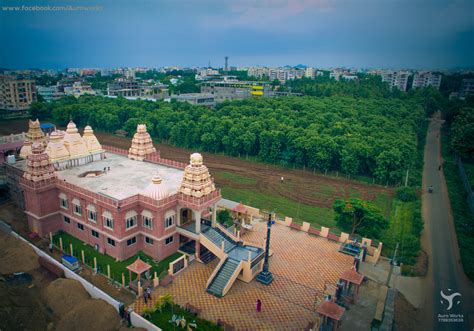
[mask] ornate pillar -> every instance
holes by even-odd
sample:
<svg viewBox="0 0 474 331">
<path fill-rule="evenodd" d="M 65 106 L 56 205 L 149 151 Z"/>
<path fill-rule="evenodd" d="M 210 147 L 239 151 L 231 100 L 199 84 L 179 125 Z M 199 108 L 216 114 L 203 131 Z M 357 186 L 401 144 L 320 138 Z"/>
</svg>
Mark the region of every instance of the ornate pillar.
<svg viewBox="0 0 474 331">
<path fill-rule="evenodd" d="M 214 203 L 212 206 L 212 227 L 215 227 L 216 226 L 216 222 L 217 216 L 216 217 L 217 207 L 217 203 Z"/>
<path fill-rule="evenodd" d="M 195 215 L 196 228 L 196 232 L 198 235 L 201 231 L 201 211 L 194 211 Z"/>
</svg>

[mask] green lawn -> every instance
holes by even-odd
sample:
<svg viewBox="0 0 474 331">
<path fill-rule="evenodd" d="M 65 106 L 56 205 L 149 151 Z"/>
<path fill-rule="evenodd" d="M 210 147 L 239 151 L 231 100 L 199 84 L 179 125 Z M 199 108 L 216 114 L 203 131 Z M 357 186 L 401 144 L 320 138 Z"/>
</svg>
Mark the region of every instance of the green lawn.
<svg viewBox="0 0 474 331">
<path fill-rule="evenodd" d="M 164 306 L 161 312 L 157 311 L 150 316 L 152 317 L 145 317 L 149 320 L 154 324 L 163 330 L 166 331 L 185 330 L 180 327 L 176 327 L 176 325 L 169 322 L 172 318 L 173 314 L 184 318 L 187 324 L 190 323 L 195 323 L 197 326 L 197 330 L 211 331 L 215 331 L 222 330 L 222 328 L 209 321 L 201 319 L 195 316 L 183 309 L 179 306 L 175 304 Z"/>
<path fill-rule="evenodd" d="M 297 222 L 301 223 L 305 221 L 317 226 L 335 227 L 333 208 L 327 208 L 301 203 L 272 192 L 261 192 L 254 186 L 257 182 L 255 179 L 240 175 L 226 172 L 218 172 L 215 177 L 218 179 L 231 181 L 228 185 L 224 184 L 220 185 L 222 192 L 224 198 L 243 203 L 264 210 L 269 210 L 276 211 L 280 217 L 286 216 L 291 217 Z M 323 184 L 310 194 L 314 197 L 323 201 L 328 199 L 332 199 L 337 196 L 337 188 L 327 184 Z M 383 193 L 377 193 L 374 204 L 381 209 L 385 217 L 389 217 L 393 198 L 389 194 Z M 284 181 L 282 188 L 289 192 L 295 190 L 295 183 L 288 181 Z M 360 198 L 361 194 L 356 188 L 350 188 L 350 196 L 356 198 Z M 238 185 L 248 185 L 248 187 L 235 187 Z"/>
<path fill-rule="evenodd" d="M 300 223 L 304 221 L 311 223 L 315 225 L 320 225 L 328 227 L 335 227 L 333 210 L 329 208 L 323 208 L 315 206 L 312 206 L 297 202 L 275 194 L 268 193 L 263 193 L 250 189 L 240 189 L 227 186 L 222 186 L 221 188 L 223 197 L 235 201 L 240 201 L 245 204 L 251 206 L 264 210 L 269 210 L 274 211 L 280 216 L 286 216 L 291 217 L 296 221 Z"/>
<path fill-rule="evenodd" d="M 390 211 L 391 213 L 393 199 L 389 194 L 385 193 L 377 193 L 376 196 L 375 200 L 371 201 L 382 211 L 383 216 L 387 218 L 390 216 Z"/>
<path fill-rule="evenodd" d="M 391 257 L 395 248 L 397 242 L 400 244 L 399 249 L 400 255 L 405 255 L 405 241 L 412 231 L 412 222 L 415 203 L 413 202 L 403 202 L 399 200 L 394 200 L 390 217 L 389 229 L 385 233 L 382 239 L 384 246 L 384 254 Z"/>
<path fill-rule="evenodd" d="M 466 200 L 466 196 L 462 182 L 459 175 L 458 169 L 453 156 L 448 150 L 449 142 L 445 132 L 443 132 L 442 139 L 442 152 L 444 161 L 443 168 L 448 188 L 449 197 L 454 219 L 455 227 L 464 271 L 469 278 L 474 281 L 474 254 L 472 253 L 474 250 L 474 217 L 471 213 L 468 204 Z"/>
<path fill-rule="evenodd" d="M 83 250 L 85 255 L 86 264 L 93 267 L 94 263 L 92 258 L 96 257 L 99 270 L 102 274 L 107 274 L 107 265 L 110 265 L 111 271 L 111 278 L 120 283 L 122 282 L 122 273 L 125 273 L 125 282 L 129 283 L 129 273 L 126 267 L 135 261 L 138 256 L 144 261 L 152 266 L 151 273 L 155 272 L 159 275 L 167 270 L 170 262 L 174 261 L 182 255 L 181 253 L 176 253 L 157 263 L 153 261 L 153 259 L 142 252 L 140 252 L 136 255 L 126 260 L 118 262 L 113 257 L 99 253 L 91 246 L 85 243 L 65 232 L 61 232 L 53 235 L 53 241 L 58 248 L 59 246 L 59 238 L 62 238 L 63 243 L 63 247 L 68 255 L 70 252 L 69 244 L 72 243 L 74 256 L 81 260 L 81 250 Z"/>
</svg>

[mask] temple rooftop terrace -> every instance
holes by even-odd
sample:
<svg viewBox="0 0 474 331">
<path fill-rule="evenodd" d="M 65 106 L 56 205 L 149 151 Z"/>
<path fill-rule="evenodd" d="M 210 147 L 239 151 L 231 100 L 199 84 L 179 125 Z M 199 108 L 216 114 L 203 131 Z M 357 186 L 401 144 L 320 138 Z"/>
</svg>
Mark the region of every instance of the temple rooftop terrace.
<svg viewBox="0 0 474 331">
<path fill-rule="evenodd" d="M 130 159 L 121 153 L 112 153 L 107 150 L 105 159 L 100 160 L 66 169 L 56 172 L 59 181 L 64 181 L 89 191 L 120 200 L 139 194 L 143 194 L 152 181 L 153 176 L 158 175 L 162 178 L 162 188 L 169 192 L 169 196 L 177 193 L 179 187 L 182 180 L 184 171 L 175 167 L 169 166 L 155 162 L 141 162 Z M 22 170 L 26 168 L 26 161 L 22 160 L 17 162 L 14 166 Z M 163 161 L 173 162 L 168 160 Z"/>
</svg>

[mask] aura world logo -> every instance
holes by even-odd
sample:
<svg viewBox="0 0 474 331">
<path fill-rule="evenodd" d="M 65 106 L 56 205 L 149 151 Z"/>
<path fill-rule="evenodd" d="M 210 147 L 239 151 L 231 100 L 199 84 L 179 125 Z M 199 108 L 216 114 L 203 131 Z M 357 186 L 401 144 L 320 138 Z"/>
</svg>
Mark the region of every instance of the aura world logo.
<svg viewBox="0 0 474 331">
<path fill-rule="evenodd" d="M 446 311 L 442 313 L 438 313 L 438 322 L 444 323 L 448 322 L 463 323 L 464 321 L 464 317 L 462 313 L 455 313 L 451 312 L 452 308 L 459 305 L 462 302 L 458 299 L 461 297 L 461 294 L 457 292 L 453 292 L 452 289 L 448 289 L 447 293 L 444 293 L 442 289 L 440 292 L 441 299 L 440 301 Z"/>
<path fill-rule="evenodd" d="M 440 301 L 442 304 L 446 304 L 447 302 L 447 306 L 446 310 L 449 311 L 453 308 L 454 305 L 458 305 L 460 304 L 460 300 L 456 300 L 457 297 L 461 297 L 461 294 L 457 292 L 456 292 L 449 294 L 445 294 L 441 289 L 440 294 L 442 298 Z M 453 291 L 450 289 L 448 289 L 449 292 Z"/>
</svg>

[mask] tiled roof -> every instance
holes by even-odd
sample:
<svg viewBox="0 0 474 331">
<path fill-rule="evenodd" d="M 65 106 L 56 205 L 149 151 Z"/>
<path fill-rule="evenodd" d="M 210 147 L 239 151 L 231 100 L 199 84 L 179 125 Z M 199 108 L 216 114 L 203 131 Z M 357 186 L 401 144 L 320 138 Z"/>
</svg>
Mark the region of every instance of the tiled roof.
<svg viewBox="0 0 474 331">
<path fill-rule="evenodd" d="M 341 307 L 334 302 L 332 301 L 323 301 L 321 305 L 317 308 L 317 313 L 324 315 L 334 320 L 335 320 L 339 321 L 342 317 L 345 311 L 345 308 Z"/>
<path fill-rule="evenodd" d="M 247 209 L 245 207 L 242 203 L 239 203 L 234 209 L 233 207 L 233 211 L 240 213 L 247 213 Z"/>
<path fill-rule="evenodd" d="M 127 266 L 127 269 L 137 274 L 141 274 L 145 272 L 150 269 L 151 269 L 151 266 L 145 262 L 143 261 L 138 257 L 131 265 Z"/>
<path fill-rule="evenodd" d="M 361 284 L 364 278 L 364 276 L 356 271 L 356 270 L 352 268 L 348 270 L 342 273 L 342 274 L 340 277 L 340 279 L 347 281 L 354 284 L 359 285 Z"/>
</svg>

